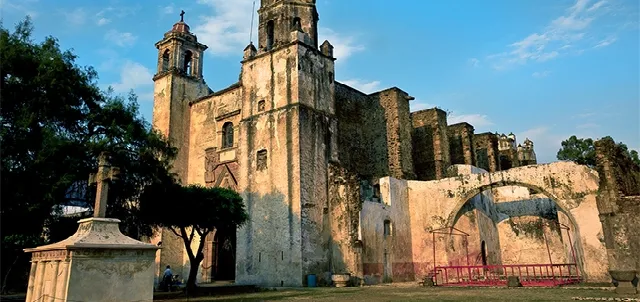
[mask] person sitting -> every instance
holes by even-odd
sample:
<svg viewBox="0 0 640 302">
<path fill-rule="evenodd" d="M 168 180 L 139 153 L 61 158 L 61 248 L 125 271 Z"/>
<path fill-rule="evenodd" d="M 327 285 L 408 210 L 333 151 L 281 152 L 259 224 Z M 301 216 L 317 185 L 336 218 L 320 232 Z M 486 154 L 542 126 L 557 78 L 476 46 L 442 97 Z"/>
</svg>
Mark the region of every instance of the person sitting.
<svg viewBox="0 0 640 302">
<path fill-rule="evenodd" d="M 170 291 L 172 290 L 173 276 L 170 266 L 171 265 L 167 265 L 165 270 L 163 274 L 162 280 L 163 286 L 166 289 L 164 290 Z"/>
</svg>

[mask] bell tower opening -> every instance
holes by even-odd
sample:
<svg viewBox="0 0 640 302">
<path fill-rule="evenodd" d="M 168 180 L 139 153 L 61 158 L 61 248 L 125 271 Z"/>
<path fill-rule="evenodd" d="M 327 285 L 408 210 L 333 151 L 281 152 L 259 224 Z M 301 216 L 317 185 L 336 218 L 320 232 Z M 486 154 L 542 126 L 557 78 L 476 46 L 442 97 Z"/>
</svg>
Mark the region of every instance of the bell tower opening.
<svg viewBox="0 0 640 302">
<path fill-rule="evenodd" d="M 158 51 L 158 64 L 157 73 L 155 79 L 165 75 L 172 70 L 177 70 L 176 75 L 184 75 L 197 78 L 202 79 L 203 54 L 207 46 L 198 42 L 196 35 L 190 32 L 190 27 L 184 21 L 184 12 L 182 12 L 180 21 L 176 22 L 170 30 L 164 34 L 164 38 L 155 44 Z"/>
<path fill-rule="evenodd" d="M 273 48 L 274 40 L 274 31 L 275 27 L 274 22 L 275 21 L 271 20 L 267 22 L 267 39 L 266 46 L 267 50 L 271 50 Z"/>
<path fill-rule="evenodd" d="M 184 74 L 191 76 L 192 74 L 192 67 L 193 53 L 189 50 L 188 50 L 185 52 L 184 61 L 183 71 L 186 73 Z"/>
<path fill-rule="evenodd" d="M 165 72 L 169 70 L 170 58 L 170 51 L 167 49 L 166 48 L 162 56 L 161 71 L 161 72 Z"/>
<path fill-rule="evenodd" d="M 281 43 L 288 42 L 291 36 L 291 32 L 295 30 L 301 31 L 309 35 L 311 46 L 318 48 L 317 25 L 319 20 L 315 0 L 262 0 L 260 9 L 258 10 L 259 20 L 259 40 L 258 47 L 260 51 L 269 51 L 276 47 Z"/>
</svg>

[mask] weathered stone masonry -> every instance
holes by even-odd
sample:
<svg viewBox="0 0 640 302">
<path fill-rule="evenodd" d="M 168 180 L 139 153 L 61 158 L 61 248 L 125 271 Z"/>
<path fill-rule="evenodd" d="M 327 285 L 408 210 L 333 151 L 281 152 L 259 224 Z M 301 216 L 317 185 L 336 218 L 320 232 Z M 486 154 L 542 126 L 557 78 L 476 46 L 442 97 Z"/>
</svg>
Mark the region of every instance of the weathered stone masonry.
<svg viewBox="0 0 640 302">
<path fill-rule="evenodd" d="M 355 282 L 371 283 L 419 279 L 433 264 L 422 251 L 432 249 L 428 230 L 456 225 L 474 235 L 471 251 L 478 255 L 482 241 L 489 250 L 489 263 L 501 263 L 499 234 L 501 230 L 497 209 L 507 207 L 494 201 L 492 186 L 518 186 L 542 188 L 552 196 L 560 197 L 566 220 L 578 225 L 573 217 L 591 217 L 591 197 L 567 197 L 566 188 L 557 185 L 571 186 L 561 174 L 574 169 L 586 195 L 591 196 L 590 172 L 563 166 L 531 168 L 523 167 L 501 172 L 501 154 L 511 167 L 536 164 L 532 141 L 516 146 L 515 137 L 508 136 L 508 147 L 500 149 L 501 136 L 492 133 L 474 134 L 474 127 L 466 123 L 447 125 L 447 112 L 436 108 L 410 112 L 409 103 L 414 98 L 397 87 L 366 94 L 335 80 L 333 46 L 326 40 L 318 47 L 317 25 L 319 19 L 314 0 L 263 0 L 259 10 L 259 37 L 257 46 L 250 44 L 244 50 L 239 81 L 217 92 L 209 88 L 202 77 L 205 45 L 200 44 L 185 22 L 177 22 L 158 44 L 158 68 L 155 81 L 153 125 L 180 149 L 174 167 L 182 183 L 233 188 L 242 194 L 250 219 L 246 225 L 237 230 L 234 251 L 236 283 L 269 286 L 303 286 L 308 274 L 317 274 L 319 284 L 328 284 L 332 273 L 351 273 Z M 156 261 L 158 269 L 167 264 L 186 275 L 188 260 L 177 237 L 164 230 L 151 240 L 164 243 Z M 217 247 L 212 233 L 208 238 L 200 277 L 203 282 L 214 280 L 222 268 Z M 596 242 L 598 229 L 580 226 L 582 259 L 599 259 L 601 253 Z M 446 245 L 455 248 L 442 255 L 441 261 L 461 261 L 459 243 L 449 240 Z M 526 189 L 501 201 L 509 202 L 519 198 L 532 198 Z M 590 275 L 599 274 L 598 268 L 587 262 L 582 266 Z M 532 214 L 522 209 L 521 215 Z"/>
</svg>

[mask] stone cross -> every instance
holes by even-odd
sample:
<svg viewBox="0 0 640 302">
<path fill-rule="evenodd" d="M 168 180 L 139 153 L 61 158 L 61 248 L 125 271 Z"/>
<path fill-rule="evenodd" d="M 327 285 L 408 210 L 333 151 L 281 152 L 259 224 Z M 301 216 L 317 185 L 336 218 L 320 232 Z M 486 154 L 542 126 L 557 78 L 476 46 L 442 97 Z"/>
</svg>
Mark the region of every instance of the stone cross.
<svg viewBox="0 0 640 302">
<path fill-rule="evenodd" d="M 179 21 L 184 22 L 184 13 L 185 15 L 184 9 L 183 11 L 182 9 L 180 14 L 181 20 Z"/>
<path fill-rule="evenodd" d="M 94 212 L 94 217 L 99 218 L 106 218 L 106 213 L 108 196 L 109 182 L 116 179 L 119 173 L 119 169 L 116 167 L 112 167 L 108 161 L 106 153 L 102 153 L 99 157 L 99 165 L 97 173 L 92 173 L 89 178 L 89 184 L 97 184 Z"/>
</svg>

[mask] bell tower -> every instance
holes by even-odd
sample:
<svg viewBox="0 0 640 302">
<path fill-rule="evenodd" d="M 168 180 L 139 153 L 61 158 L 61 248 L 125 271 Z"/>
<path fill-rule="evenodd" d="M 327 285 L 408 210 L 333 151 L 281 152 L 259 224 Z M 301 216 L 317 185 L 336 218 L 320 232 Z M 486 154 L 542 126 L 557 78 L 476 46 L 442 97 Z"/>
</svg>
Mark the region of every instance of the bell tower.
<svg viewBox="0 0 640 302">
<path fill-rule="evenodd" d="M 313 47 L 318 49 L 318 29 L 317 25 L 319 20 L 318 13 L 316 9 L 316 0 L 261 0 L 261 6 L 258 11 L 259 17 L 259 51 L 268 51 L 284 43 L 289 42 L 291 32 L 297 29 L 309 35 Z"/>
<path fill-rule="evenodd" d="M 172 29 L 164 34 L 164 38 L 155 44 L 158 51 L 158 66 L 156 78 L 166 75 L 168 73 L 173 73 L 176 75 L 188 77 L 195 79 L 202 80 L 202 70 L 203 54 L 207 46 L 198 42 L 196 36 L 190 32 L 190 28 L 184 21 L 184 11 L 180 13 L 181 19 L 173 25 Z"/>
<path fill-rule="evenodd" d="M 207 46 L 198 42 L 196 35 L 190 32 L 190 28 L 184 21 L 184 10 L 180 15 L 180 21 L 176 22 L 170 30 L 166 32 L 161 40 L 154 45 L 158 51 L 156 74 L 153 78 L 154 90 L 153 126 L 170 140 L 172 144 L 178 148 L 178 154 L 173 164 L 176 173 L 182 181 L 186 181 L 187 162 L 189 133 L 189 102 L 211 93 L 203 78 L 203 56 Z"/>
</svg>

